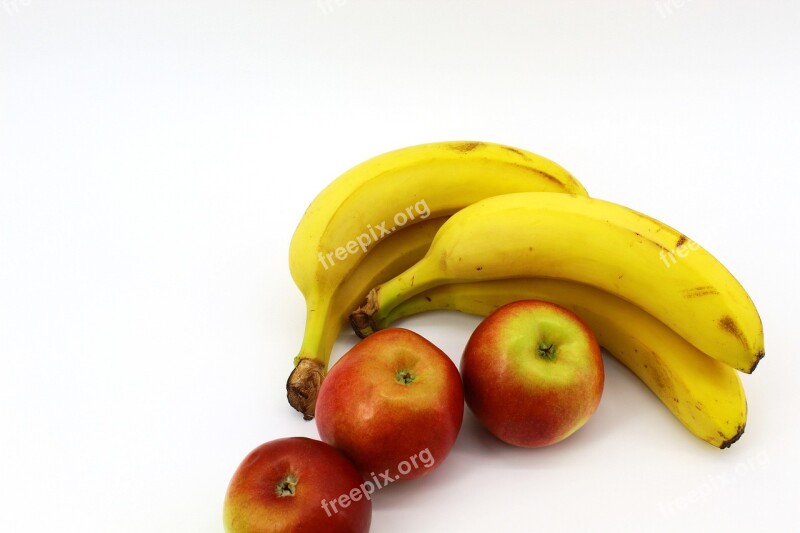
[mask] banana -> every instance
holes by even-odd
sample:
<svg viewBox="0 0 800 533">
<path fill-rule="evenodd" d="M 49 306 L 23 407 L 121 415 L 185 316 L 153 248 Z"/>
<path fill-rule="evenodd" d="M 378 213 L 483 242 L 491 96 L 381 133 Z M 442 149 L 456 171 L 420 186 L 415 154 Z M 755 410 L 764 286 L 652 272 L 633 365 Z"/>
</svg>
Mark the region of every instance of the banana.
<svg viewBox="0 0 800 533">
<path fill-rule="evenodd" d="M 449 309 L 484 316 L 501 306 L 517 300 L 532 299 L 549 301 L 573 311 L 592 329 L 601 345 L 639 378 L 692 434 L 719 448 L 730 447 L 744 433 L 747 411 L 745 394 L 737 371 L 705 355 L 661 322 L 639 308 L 604 291 L 582 284 L 564 280 L 526 278 L 447 284 L 432 288 L 402 302 L 375 326 L 385 328 L 399 319 L 430 310 Z"/>
<path fill-rule="evenodd" d="M 522 191 L 547 191 L 587 195 L 584 187 L 559 165 L 540 156 L 513 147 L 481 142 L 443 142 L 410 147 L 380 155 L 357 166 L 337 178 L 314 199 L 301 219 L 290 244 L 290 272 L 306 301 L 306 323 L 303 343 L 300 352 L 294 359 L 295 368 L 286 384 L 289 403 L 309 419 L 313 414 L 316 391 L 329 363 L 329 336 L 335 337 L 330 324 L 340 322 L 334 295 L 341 284 L 371 252 L 375 244 L 403 227 L 409 227 L 428 218 L 446 217 L 475 202 L 494 195 Z"/>
<path fill-rule="evenodd" d="M 388 239 L 378 242 L 335 291 L 331 299 L 330 312 L 326 315 L 323 327 L 317 330 L 305 332 L 301 353 L 318 355 L 314 361 L 328 359 L 342 326 L 346 324 L 349 312 L 363 299 L 370 288 L 391 278 L 402 272 L 424 256 L 436 232 L 448 217 L 437 217 L 400 229 Z M 313 418 L 313 410 L 319 386 L 324 378 L 324 368 L 321 372 L 315 364 L 309 364 L 310 359 L 302 359 L 291 375 L 287 384 L 287 392 L 291 405 L 311 405 L 311 411 L 302 413 L 307 420 Z M 308 373 L 307 379 L 291 387 L 292 375 L 305 369 Z"/>
<path fill-rule="evenodd" d="M 547 277 L 582 282 L 615 295 L 640 307 L 665 324 L 704 353 L 736 369 L 750 374 L 764 354 L 763 329 L 759 315 L 749 296 L 735 278 L 709 253 L 678 231 L 645 215 L 611 202 L 572 195 L 544 193 L 516 193 L 486 199 L 456 213 L 439 230 L 426 256 L 403 273 L 371 290 L 363 304 L 351 314 L 351 323 L 358 334 L 365 335 L 403 301 L 433 287 L 449 283 L 523 277 Z"/>
</svg>

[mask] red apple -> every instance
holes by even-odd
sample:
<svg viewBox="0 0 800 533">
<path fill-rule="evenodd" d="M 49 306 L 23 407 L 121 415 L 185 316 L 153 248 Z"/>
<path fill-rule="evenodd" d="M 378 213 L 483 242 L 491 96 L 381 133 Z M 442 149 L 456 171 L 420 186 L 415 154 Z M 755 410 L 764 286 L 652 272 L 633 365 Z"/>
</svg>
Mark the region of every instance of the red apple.
<svg viewBox="0 0 800 533">
<path fill-rule="evenodd" d="M 463 390 L 458 370 L 452 361 L 441 350 L 419 335 L 406 329 L 390 328 L 375 333 L 358 343 L 334 365 L 320 387 L 316 405 L 316 423 L 321 438 L 344 452 L 367 478 L 373 480 L 378 488 L 399 479 L 410 479 L 428 474 L 444 461 L 456 439 L 462 423 L 464 406 Z"/>
<path fill-rule="evenodd" d="M 525 447 L 540 447 L 556 443 L 571 435 L 587 422 L 597 409 L 603 391 L 604 375 L 602 358 L 595 336 L 582 320 L 569 310 L 548 302 L 523 300 L 500 307 L 484 319 L 471 336 L 462 357 L 461 368 L 467 405 L 485 427 L 498 438 L 513 445 Z"/>
<path fill-rule="evenodd" d="M 304 532 L 312 531 L 327 532 L 368 532 L 370 527 L 372 507 L 369 487 L 349 460 L 336 449 L 320 441 L 301 437 L 294 437 L 270 441 L 253 450 L 241 463 L 230 482 L 224 502 L 224 525 L 226 533 Z"/>
</svg>

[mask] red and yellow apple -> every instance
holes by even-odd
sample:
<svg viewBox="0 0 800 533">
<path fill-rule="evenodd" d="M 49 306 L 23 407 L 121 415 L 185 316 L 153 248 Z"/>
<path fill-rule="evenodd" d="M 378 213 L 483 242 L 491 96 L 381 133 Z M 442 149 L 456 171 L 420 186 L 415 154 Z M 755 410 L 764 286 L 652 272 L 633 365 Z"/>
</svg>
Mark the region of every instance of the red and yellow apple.
<svg viewBox="0 0 800 533">
<path fill-rule="evenodd" d="M 300 437 L 293 437 L 270 441 L 253 450 L 242 462 L 233 476 L 226 494 L 223 513 L 224 526 L 227 533 L 302 532 L 312 531 L 346 533 L 369 531 L 372 512 L 371 491 L 352 463 L 339 451 L 321 441 Z"/>
<path fill-rule="evenodd" d="M 470 337 L 461 360 L 461 371 L 467 405 L 486 429 L 501 440 L 521 447 L 540 447 L 556 443 L 570 436 L 587 422 L 597 409 L 603 391 L 604 373 L 601 353 L 594 334 L 579 317 L 570 311 L 554 304 L 541 301 L 523 300 L 500 307 L 482 321 Z"/>
<path fill-rule="evenodd" d="M 390 328 L 375 333 L 358 343 L 333 366 L 321 385 L 316 404 L 316 424 L 322 440 L 342 450 L 368 479 L 372 479 L 378 487 L 397 480 L 420 477 L 434 470 L 450 452 L 462 424 L 464 405 L 463 389 L 457 367 L 440 349 L 416 333 L 402 328 Z"/>
</svg>

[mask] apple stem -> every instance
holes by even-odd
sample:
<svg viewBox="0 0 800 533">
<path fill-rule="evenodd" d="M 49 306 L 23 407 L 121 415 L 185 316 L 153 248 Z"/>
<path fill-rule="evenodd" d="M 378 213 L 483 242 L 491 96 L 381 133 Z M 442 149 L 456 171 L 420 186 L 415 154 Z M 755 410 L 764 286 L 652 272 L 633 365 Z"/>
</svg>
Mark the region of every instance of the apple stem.
<svg viewBox="0 0 800 533">
<path fill-rule="evenodd" d="M 540 343 L 537 352 L 539 356 L 543 358 L 551 361 L 555 359 L 556 354 L 556 350 L 554 344 Z"/>
<path fill-rule="evenodd" d="M 293 474 L 287 474 L 276 486 L 276 493 L 278 497 L 294 496 L 296 491 L 297 477 Z"/>
</svg>

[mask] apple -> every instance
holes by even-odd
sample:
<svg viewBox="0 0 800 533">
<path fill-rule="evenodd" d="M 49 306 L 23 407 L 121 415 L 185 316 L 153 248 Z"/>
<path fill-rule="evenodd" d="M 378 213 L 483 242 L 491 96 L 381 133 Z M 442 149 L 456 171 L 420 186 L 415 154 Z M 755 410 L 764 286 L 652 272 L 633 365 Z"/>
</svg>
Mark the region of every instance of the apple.
<svg viewBox="0 0 800 533">
<path fill-rule="evenodd" d="M 321 441 L 302 437 L 292 437 L 270 441 L 256 448 L 243 460 L 233 476 L 225 497 L 223 515 L 225 532 L 232 533 L 297 532 L 317 531 L 322 532 L 369 532 L 372 512 L 371 491 L 352 463 L 339 451 Z"/>
<path fill-rule="evenodd" d="M 403 328 L 389 328 L 375 333 L 358 343 L 333 366 L 320 387 L 316 405 L 316 424 L 322 440 L 342 450 L 353 462 L 366 478 L 373 480 L 378 489 L 395 481 L 416 478 L 430 473 L 442 463 L 452 448 L 462 423 L 464 407 L 463 389 L 457 367 L 440 349 L 416 333 Z"/>
<path fill-rule="evenodd" d="M 583 426 L 596 411 L 603 391 L 604 371 L 600 349 L 592 331 L 576 314 L 552 303 L 532 300 L 522 300 L 502 306 L 486 317 L 473 332 L 465 348 L 461 362 L 461 371 L 467 405 L 486 429 L 504 442 L 521 447 L 542 447 L 562 441 Z"/>
</svg>

